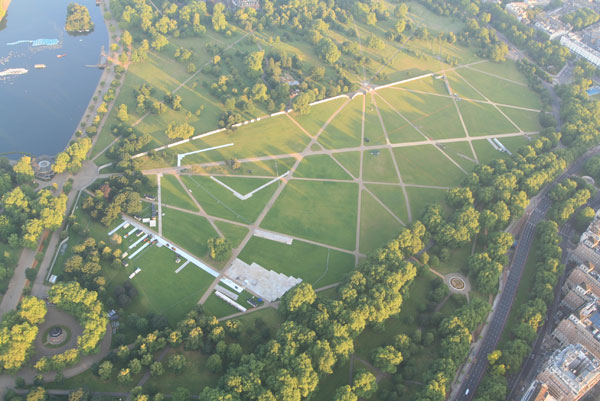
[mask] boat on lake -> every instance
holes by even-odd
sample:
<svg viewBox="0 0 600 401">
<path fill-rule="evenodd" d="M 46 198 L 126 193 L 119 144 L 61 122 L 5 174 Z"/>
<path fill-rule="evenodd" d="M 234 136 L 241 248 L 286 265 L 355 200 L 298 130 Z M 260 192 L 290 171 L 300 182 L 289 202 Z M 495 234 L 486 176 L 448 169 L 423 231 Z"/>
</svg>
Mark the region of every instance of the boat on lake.
<svg viewBox="0 0 600 401">
<path fill-rule="evenodd" d="M 44 64 L 36 64 L 35 63 L 34 68 L 38 69 L 42 69 L 46 68 L 46 65 Z"/>
<path fill-rule="evenodd" d="M 20 75 L 24 74 L 28 72 L 28 70 L 24 68 L 12 68 L 0 72 L 0 77 L 16 75 Z"/>
</svg>

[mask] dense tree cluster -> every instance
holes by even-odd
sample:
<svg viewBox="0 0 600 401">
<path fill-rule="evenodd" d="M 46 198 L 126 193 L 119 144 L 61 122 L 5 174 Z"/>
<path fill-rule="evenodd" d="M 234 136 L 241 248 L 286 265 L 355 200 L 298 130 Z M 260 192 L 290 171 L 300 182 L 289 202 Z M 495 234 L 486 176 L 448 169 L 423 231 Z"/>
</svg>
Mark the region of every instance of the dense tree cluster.
<svg viewBox="0 0 600 401">
<path fill-rule="evenodd" d="M 92 146 L 92 142 L 90 138 L 84 137 L 69 145 L 65 151 L 58 154 L 52 167 L 53 171 L 58 174 L 65 172 L 63 171 L 75 172 L 79 170 L 82 166 L 83 161 L 86 159 L 88 153 Z"/>
<path fill-rule="evenodd" d="M 80 33 L 93 31 L 94 25 L 89 14 L 87 7 L 76 3 L 70 3 L 67 8 L 67 16 L 65 26 L 65 30 L 68 32 Z"/>
<path fill-rule="evenodd" d="M 549 193 L 549 197 L 553 200 L 553 204 L 549 212 L 549 218 L 560 224 L 566 222 L 575 212 L 577 209 L 587 203 L 591 196 L 592 191 L 595 191 L 592 186 L 587 184 L 583 179 L 576 177 L 564 180 L 556 184 Z"/>
<path fill-rule="evenodd" d="M 78 350 L 83 354 L 89 354 L 95 351 L 97 346 L 104 336 L 108 320 L 104 311 L 102 304 L 98 299 L 98 293 L 81 287 L 79 283 L 76 282 L 58 283 L 51 287 L 48 292 L 48 299 L 59 308 L 74 315 L 83 327 L 83 332 L 77 339 Z"/>
<path fill-rule="evenodd" d="M 489 366 L 488 373 L 484 378 L 479 388 L 476 401 L 500 401 L 506 399 L 507 389 L 506 374 L 517 374 L 523 362 L 531 350 L 531 345 L 535 339 L 537 331 L 544 323 L 548 307 L 554 299 L 554 289 L 564 268 L 560 261 L 562 250 L 560 246 L 561 238 L 558 231 L 558 225 L 551 221 L 541 221 L 537 227 L 536 234 L 538 247 L 535 251 L 536 262 L 533 286 L 530 290 L 527 302 L 519 307 L 519 322 L 512 327 L 511 339 L 503 344 L 500 348 L 488 356 Z"/>
<path fill-rule="evenodd" d="M 599 21 L 600 19 L 600 15 L 593 10 L 586 7 L 582 7 L 561 16 L 560 19 L 564 22 L 570 24 L 574 30 L 580 30 L 589 26 Z"/>
<path fill-rule="evenodd" d="M 14 372 L 20 369 L 31 355 L 33 350 L 33 343 L 38 333 L 38 324 L 44 321 L 46 313 L 46 306 L 44 301 L 34 297 L 24 297 L 20 304 L 17 311 L 6 313 L 0 325 L 0 372 Z"/>
</svg>

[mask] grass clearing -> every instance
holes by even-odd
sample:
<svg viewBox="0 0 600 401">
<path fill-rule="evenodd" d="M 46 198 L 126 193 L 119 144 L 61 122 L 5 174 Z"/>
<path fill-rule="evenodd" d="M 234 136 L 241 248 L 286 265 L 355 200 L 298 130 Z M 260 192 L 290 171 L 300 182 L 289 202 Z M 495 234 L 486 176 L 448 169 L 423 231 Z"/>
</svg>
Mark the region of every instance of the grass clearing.
<svg viewBox="0 0 600 401">
<path fill-rule="evenodd" d="M 471 101 L 463 100 L 458 102 L 459 109 L 470 136 L 476 136 L 500 134 L 518 132 L 518 129 L 490 104 L 470 102 Z"/>
<path fill-rule="evenodd" d="M 364 96 L 357 96 L 344 107 L 332 120 L 318 138 L 319 143 L 327 149 L 333 149 L 360 146 L 362 133 L 362 119 Z"/>
<path fill-rule="evenodd" d="M 370 145 L 384 145 L 387 143 L 386 139 L 379 116 L 377 113 L 377 110 L 373 101 L 373 94 L 370 94 L 366 101 L 365 110 L 365 138 L 364 143 Z"/>
<path fill-rule="evenodd" d="M 385 148 L 365 152 L 363 158 L 363 179 L 367 181 L 380 182 L 399 183 L 398 175 L 395 167 L 390 149 Z"/>
<path fill-rule="evenodd" d="M 526 85 L 528 84 L 526 79 L 524 75 L 520 72 L 516 64 L 513 60 L 506 60 L 506 61 L 499 63 L 488 61 L 490 62 L 481 63 L 468 67 L 470 69 L 482 72 L 486 72 L 492 74 Z"/>
<path fill-rule="evenodd" d="M 255 221 L 277 188 L 280 183 L 276 182 L 262 189 L 246 200 L 242 200 L 234 196 L 231 192 L 208 177 L 202 176 L 184 175 L 182 179 L 186 186 L 192 191 L 191 194 L 208 214 L 214 216 L 249 224 Z M 252 179 L 247 179 L 252 183 Z"/>
<path fill-rule="evenodd" d="M 436 148 L 432 145 L 423 145 L 419 146 L 400 148 L 394 148 L 394 153 L 402 178 L 405 183 L 451 187 L 455 186 L 463 180 L 465 175 L 460 169 L 449 160 Z"/>
<path fill-rule="evenodd" d="M 392 238 L 397 236 L 402 225 L 387 212 L 373 197 L 369 192 L 363 190 L 361 204 L 360 241 L 359 248 L 360 252 L 366 254 L 386 244 Z"/>
<path fill-rule="evenodd" d="M 428 27 L 428 29 L 437 32 L 460 32 L 464 27 L 464 23 L 457 18 L 451 17 L 443 17 L 433 13 L 422 5 L 413 1 L 407 3 L 409 10 L 408 16 L 418 25 L 422 25 Z"/>
<path fill-rule="evenodd" d="M 426 138 L 421 134 L 400 115 L 395 110 L 402 111 L 392 103 L 389 104 L 380 97 L 379 99 L 375 99 L 378 108 L 387 134 L 391 143 L 398 143 L 425 140 Z"/>
<path fill-rule="evenodd" d="M 208 313 L 220 318 L 234 314 L 240 312 L 240 311 L 223 300 L 217 297 L 213 291 L 211 295 L 207 298 L 203 305 L 204 310 Z M 248 305 L 241 305 L 244 306 L 250 306 Z"/>
<path fill-rule="evenodd" d="M 458 142 L 442 143 L 438 144 L 439 147 L 464 169 L 468 172 L 472 171 L 476 164 L 473 153 L 470 146 L 468 142 L 464 141 L 465 142 Z"/>
<path fill-rule="evenodd" d="M 307 181 L 291 180 L 287 185 L 263 221 L 262 226 L 267 229 L 300 237 L 349 250 L 353 250 L 355 246 L 355 240 L 357 212 L 358 185 L 351 183 Z"/>
<path fill-rule="evenodd" d="M 169 349 L 163 360 L 163 365 L 172 354 L 182 354 L 186 359 L 186 366 L 181 372 L 175 373 L 166 368 L 164 374 L 153 378 L 149 381 L 156 390 L 162 393 L 171 394 L 179 387 L 185 387 L 194 394 L 199 394 L 206 386 L 214 386 L 220 375 L 210 372 L 206 367 L 208 356 L 198 351 L 187 351 L 183 349 Z"/>
<path fill-rule="evenodd" d="M 225 237 L 227 239 L 231 242 L 233 249 L 237 248 L 241 243 L 249 231 L 248 228 L 216 220 L 215 224 L 221 231 Z"/>
<path fill-rule="evenodd" d="M 348 152 L 342 152 L 331 155 L 339 162 L 355 177 L 359 177 L 360 173 L 360 162 L 361 152 L 357 151 L 352 151 Z"/>
<path fill-rule="evenodd" d="M 354 269 L 354 255 L 338 251 L 296 240 L 290 245 L 281 243 L 258 237 L 252 237 L 238 257 L 248 264 L 256 263 L 267 269 L 271 270 L 301 279 L 317 288 L 342 281 L 348 272 Z"/>
<path fill-rule="evenodd" d="M 446 191 L 444 190 L 426 188 L 410 187 L 406 187 L 411 207 L 412 215 L 413 219 L 420 219 L 428 206 L 432 204 L 438 204 L 444 202 L 446 195 Z"/>
<path fill-rule="evenodd" d="M 330 401 L 334 399 L 336 390 L 340 387 L 349 384 L 350 372 L 350 363 L 348 361 L 335 367 L 332 374 L 322 376 L 319 382 L 319 386 L 317 390 L 311 398 L 311 400 L 318 401 Z"/>
<path fill-rule="evenodd" d="M 472 144 L 478 157 L 479 162 L 482 164 L 486 164 L 493 160 L 505 157 L 506 154 L 497 150 L 491 145 L 487 139 L 485 140 L 480 140 L 472 141 Z M 505 140 L 505 138 L 498 138 L 501 142 Z"/>
<path fill-rule="evenodd" d="M 521 130 L 525 132 L 536 132 L 541 131 L 542 127 L 539 121 L 539 112 L 535 111 L 530 111 L 518 109 L 507 107 L 499 107 Z"/>
<path fill-rule="evenodd" d="M 516 152 L 519 148 L 525 145 L 530 145 L 531 143 L 530 139 L 525 136 L 513 136 L 515 137 L 500 138 L 499 141 L 508 149 L 512 152 Z M 534 139 L 535 141 L 535 136 Z"/>
<path fill-rule="evenodd" d="M 218 235 L 210 224 L 207 219 L 201 216 L 191 214 L 168 208 L 163 208 L 163 233 L 165 238 L 173 242 L 183 248 L 187 251 L 201 258 L 205 258 L 207 254 L 208 250 L 207 242 L 209 238 L 218 237 Z"/>
<path fill-rule="evenodd" d="M 344 180 L 351 180 L 352 178 L 329 155 L 314 155 L 305 157 L 294 172 L 294 177 L 305 178 L 339 179 Z"/>
<path fill-rule="evenodd" d="M 408 224 L 408 216 L 405 198 L 401 187 L 399 186 L 376 184 L 366 184 L 366 187 L 382 202 L 399 218 L 404 222 Z"/>
<path fill-rule="evenodd" d="M 161 199 L 162 203 L 194 211 L 198 209 L 188 194 L 178 181 L 176 175 L 166 174 L 161 177 Z"/>
<path fill-rule="evenodd" d="M 448 71 L 446 75 L 453 93 L 458 95 L 461 99 L 468 99 L 479 100 L 484 101 L 485 99 L 476 91 L 472 87 L 467 84 L 463 78 L 459 76 L 453 71 Z"/>
<path fill-rule="evenodd" d="M 347 102 L 347 99 L 342 98 L 312 106 L 309 113 L 305 115 L 292 114 L 291 116 L 313 136 L 317 134 L 326 122 L 343 104 Z"/>
</svg>

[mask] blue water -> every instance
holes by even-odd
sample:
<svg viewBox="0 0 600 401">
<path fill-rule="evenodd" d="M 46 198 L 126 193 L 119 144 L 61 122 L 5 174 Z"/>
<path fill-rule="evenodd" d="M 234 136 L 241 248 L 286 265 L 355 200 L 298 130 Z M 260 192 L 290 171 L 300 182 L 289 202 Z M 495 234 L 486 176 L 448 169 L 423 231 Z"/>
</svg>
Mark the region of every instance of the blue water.
<svg viewBox="0 0 600 401">
<path fill-rule="evenodd" d="M 592 96 L 600 93 L 600 87 L 595 86 L 593 87 L 592 87 L 586 91 L 588 95 L 588 96 Z"/>
<path fill-rule="evenodd" d="M 108 51 L 108 33 L 99 9 L 93 0 L 79 0 L 78 4 L 87 5 L 96 28 L 91 34 L 71 36 L 64 31 L 67 5 L 74 0 L 13 0 L 4 21 L 0 25 L 0 71 L 10 68 L 26 68 L 29 72 L 23 75 L 0 78 L 0 154 L 7 152 L 25 152 L 35 155 L 48 154 L 53 155 L 63 150 L 75 130 L 93 95 L 101 74 L 101 70 L 84 66 L 97 64 L 102 46 Z M 59 39 L 59 45 L 49 47 L 43 46 L 33 47 L 31 43 L 23 43 L 11 46 L 5 44 L 23 40 L 52 39 Z M 47 64 L 45 69 L 34 69 L 34 64 Z M 58 60 L 57 54 L 68 54 Z"/>
</svg>

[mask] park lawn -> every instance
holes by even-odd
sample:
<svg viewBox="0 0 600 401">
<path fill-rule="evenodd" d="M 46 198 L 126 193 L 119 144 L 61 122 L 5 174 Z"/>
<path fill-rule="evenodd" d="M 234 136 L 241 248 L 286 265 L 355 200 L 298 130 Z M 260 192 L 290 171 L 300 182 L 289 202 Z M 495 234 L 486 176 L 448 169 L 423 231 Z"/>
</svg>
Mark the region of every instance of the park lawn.
<svg viewBox="0 0 600 401">
<path fill-rule="evenodd" d="M 191 391 L 192 394 L 199 394 L 206 386 L 214 386 L 221 375 L 215 374 L 206 368 L 206 362 L 209 356 L 197 351 L 187 351 L 180 348 L 178 349 L 169 349 L 163 360 L 163 364 L 165 367 L 165 373 L 159 376 L 153 377 L 148 381 L 156 391 L 166 394 L 170 394 L 174 392 L 177 387 L 184 387 Z M 166 363 L 169 357 L 174 354 L 182 354 L 186 359 L 186 365 L 181 371 L 176 373 L 167 368 Z"/>
<path fill-rule="evenodd" d="M 447 261 L 445 262 L 440 261 L 439 265 L 432 268 L 443 274 L 454 273 L 459 273 L 468 274 L 468 260 L 471 254 L 473 243 L 469 242 L 470 243 L 466 244 L 459 248 L 450 250 L 450 255 Z"/>
<path fill-rule="evenodd" d="M 421 141 L 427 139 L 423 135 L 416 130 L 403 116 L 398 113 L 399 109 L 394 105 L 387 102 L 383 98 L 379 97 L 374 99 L 379 110 L 385 131 L 386 131 L 391 143 L 396 143 L 417 141 Z"/>
<path fill-rule="evenodd" d="M 397 235 L 402 227 L 402 224 L 399 222 L 385 210 L 369 192 L 363 191 L 362 193 L 361 206 L 360 237 L 359 252 L 366 254 L 384 245 Z"/>
<path fill-rule="evenodd" d="M 163 204 L 165 204 L 189 210 L 196 211 L 197 207 L 196 206 L 188 194 L 178 181 L 176 175 L 166 174 L 160 178 L 161 188 L 161 200 Z"/>
<path fill-rule="evenodd" d="M 374 103 L 373 94 L 370 94 L 366 101 L 365 110 L 365 119 L 364 123 L 365 127 L 364 142 L 368 145 L 385 145 L 387 142 L 380 118 Z"/>
<path fill-rule="evenodd" d="M 236 177 L 214 177 L 236 191 L 241 195 L 245 195 L 249 193 L 263 185 L 271 181 L 271 179 L 265 178 L 258 178 Z M 276 186 L 276 183 L 271 184 Z"/>
<path fill-rule="evenodd" d="M 365 181 L 380 182 L 399 183 L 398 173 L 397 173 L 392 154 L 390 150 L 386 148 L 380 148 L 382 149 L 373 150 L 364 152 L 363 159 L 363 178 Z"/>
<path fill-rule="evenodd" d="M 470 136 L 477 136 L 519 132 L 517 128 L 490 104 L 481 103 L 477 103 L 465 100 L 458 101 L 459 109 Z"/>
<path fill-rule="evenodd" d="M 349 382 L 350 372 L 350 364 L 348 360 L 345 363 L 336 365 L 333 370 L 333 373 L 328 375 L 324 375 L 320 377 L 319 384 L 317 391 L 312 395 L 311 400 L 318 401 L 330 401 L 334 399 L 336 391 L 339 387 L 350 384 Z"/>
<path fill-rule="evenodd" d="M 403 191 L 400 186 L 377 184 L 366 184 L 366 188 L 369 190 L 395 214 L 399 218 L 405 223 L 409 222 L 406 203 Z"/>
<path fill-rule="evenodd" d="M 432 185 L 436 186 L 453 187 L 462 181 L 466 177 L 464 173 L 436 148 L 432 145 L 421 145 L 412 147 L 394 148 L 394 155 L 404 183 L 411 184 Z"/>
<path fill-rule="evenodd" d="M 479 163 L 486 164 L 493 160 L 503 158 L 508 155 L 504 153 L 497 150 L 491 145 L 487 139 L 481 140 L 472 141 L 472 144 L 478 157 Z M 505 138 L 498 138 L 502 142 Z"/>
<path fill-rule="evenodd" d="M 237 248 L 241 243 L 247 234 L 249 230 L 245 227 L 232 224 L 222 221 L 215 220 L 215 224 L 221 231 L 225 237 L 225 238 L 229 240 L 231 244 L 233 249 Z"/>
<path fill-rule="evenodd" d="M 408 17 L 419 26 L 426 26 L 430 31 L 439 32 L 459 32 L 464 28 L 465 24 L 460 19 L 452 17 L 445 17 L 435 14 L 420 4 L 414 1 L 406 2 L 409 7 Z"/>
<path fill-rule="evenodd" d="M 208 313 L 220 318 L 234 314 L 240 312 L 240 311 L 223 300 L 217 297 L 213 291 L 203 304 L 203 309 Z"/>
<path fill-rule="evenodd" d="M 413 220 L 420 219 L 428 206 L 432 204 L 438 204 L 444 201 L 446 196 L 446 190 L 414 187 L 406 187 L 410 203 Z"/>
<path fill-rule="evenodd" d="M 347 152 L 336 152 L 331 155 L 348 170 L 355 177 L 359 177 L 360 173 L 360 164 L 361 152 L 357 151 L 351 151 Z"/>
<path fill-rule="evenodd" d="M 420 79 L 401 84 L 401 87 L 408 90 L 420 91 L 424 92 L 444 95 L 448 95 L 445 83 L 443 79 L 434 78 L 434 76 L 427 76 Z"/>
<path fill-rule="evenodd" d="M 242 200 L 234 196 L 231 192 L 208 177 L 204 176 L 197 176 L 187 175 L 182 178 L 187 187 L 192 191 L 191 194 L 208 214 L 214 216 L 249 224 L 255 221 L 280 184 L 279 181 L 262 189 L 246 200 Z"/>
<path fill-rule="evenodd" d="M 191 214 L 168 208 L 163 208 L 163 233 L 165 238 L 173 242 L 187 251 L 201 258 L 205 258 L 208 251 L 207 241 L 211 238 L 218 237 L 218 235 L 210 224 L 207 219 L 201 216 Z"/>
<path fill-rule="evenodd" d="M 165 247 L 159 248 L 151 245 L 130 261 L 127 272 L 131 274 L 138 266 L 142 270 L 131 280 L 139 292 L 138 296 L 132 304 L 131 309 L 142 316 L 150 312 L 164 314 L 172 325 L 182 319 L 188 311 L 192 309 L 213 281 L 213 277 L 198 267 L 191 263 L 178 273 L 174 271 L 185 262 L 175 263 L 176 254 Z"/>
<path fill-rule="evenodd" d="M 178 153 L 182 153 L 233 143 L 233 146 L 222 148 L 188 156 L 184 159 L 186 163 L 200 163 L 265 156 L 292 154 L 301 152 L 309 142 L 310 138 L 286 116 L 278 116 L 271 118 L 266 118 L 259 121 L 242 126 L 232 131 L 222 132 L 186 143 L 171 149 Z"/>
<path fill-rule="evenodd" d="M 514 300 L 503 331 L 501 336 L 500 343 L 503 343 L 513 338 L 512 331 L 513 329 L 519 322 L 521 310 L 521 306 L 527 302 L 531 294 L 531 289 L 533 288 L 536 271 L 536 266 L 539 261 L 537 250 L 540 246 L 540 240 L 537 235 L 536 235 L 531 246 L 518 287 Z"/>
<path fill-rule="evenodd" d="M 460 142 L 439 143 L 438 146 L 456 162 L 468 172 L 472 171 L 476 164 L 472 150 L 468 142 L 464 141 Z"/>
<path fill-rule="evenodd" d="M 108 381 L 103 380 L 92 372 L 92 369 L 88 369 L 83 372 L 75 376 L 54 382 L 49 381 L 43 385 L 45 389 L 70 389 L 75 390 L 80 388 L 84 388 L 90 391 L 99 392 L 103 392 L 110 388 L 110 391 L 128 393 L 143 376 L 145 372 L 144 370 L 136 375 L 132 375 L 132 382 L 125 384 L 121 383 L 116 380 L 116 376 L 119 370 L 114 369 L 112 374 L 113 378 Z M 56 398 L 49 398 L 50 401 Z"/>
<path fill-rule="evenodd" d="M 360 146 L 362 135 L 362 124 L 364 100 L 364 96 L 357 96 L 351 101 L 337 114 L 320 135 L 318 139 L 319 143 L 327 149 L 334 149 Z"/>
<path fill-rule="evenodd" d="M 355 249 L 355 236 L 356 230 L 358 186 L 353 183 L 327 182 L 293 180 L 288 183 L 275 203 L 266 216 L 261 226 L 267 229 L 304 238 L 345 249 L 351 250 Z"/>
<path fill-rule="evenodd" d="M 521 147 L 526 145 L 530 145 L 532 141 L 526 136 L 513 136 L 515 137 L 500 138 L 499 141 L 509 150 L 514 153 Z M 533 141 L 537 138 L 534 136 Z"/>
<path fill-rule="evenodd" d="M 313 136 L 317 134 L 326 122 L 341 106 L 345 105 L 348 99 L 344 98 L 334 100 L 316 105 L 310 107 L 309 113 L 305 115 L 300 115 L 295 112 L 289 115 L 298 122 L 307 131 Z"/>
<path fill-rule="evenodd" d="M 229 164 L 225 165 L 209 166 L 204 167 L 196 165 L 193 166 L 192 170 L 195 174 L 210 175 L 216 174 L 235 175 L 246 175 L 267 176 L 276 177 L 289 170 L 297 160 L 292 157 L 288 158 L 282 158 L 253 162 L 242 162 L 240 168 L 234 170 Z"/>
<path fill-rule="evenodd" d="M 519 70 L 516 63 L 512 60 L 506 60 L 506 61 L 499 63 L 489 61 L 482 63 L 467 67 L 470 69 L 491 74 L 497 75 L 506 79 L 518 82 L 522 84 L 527 85 L 528 83 L 526 77 Z"/>
<path fill-rule="evenodd" d="M 495 103 L 499 103 L 536 109 L 540 109 L 542 105 L 538 95 L 526 86 L 515 84 L 505 80 L 496 78 L 469 68 L 459 73 L 467 81 L 476 88 L 486 97 Z"/>
<path fill-rule="evenodd" d="M 252 237 L 238 257 L 248 264 L 256 263 L 267 269 L 294 277 L 299 278 L 317 288 L 341 281 L 345 278 L 348 272 L 354 269 L 354 255 L 311 244 L 297 239 L 290 245 L 258 237 Z"/>
<path fill-rule="evenodd" d="M 507 107 L 499 107 L 522 131 L 529 132 L 536 132 L 541 131 L 542 127 L 539 121 L 539 112 L 535 111 L 531 111 L 518 109 Z"/>
<path fill-rule="evenodd" d="M 447 316 L 456 313 L 456 310 L 467 304 L 467 300 L 465 296 L 461 294 L 453 294 L 448 298 L 439 311 L 442 315 Z"/>
<path fill-rule="evenodd" d="M 303 178 L 314 178 L 331 179 L 350 180 L 353 178 L 329 155 L 311 155 L 303 158 L 297 169 L 294 172 L 294 177 Z"/>
<path fill-rule="evenodd" d="M 183 108 L 190 111 L 193 115 L 188 121 L 195 129 L 195 135 L 214 130 L 218 127 L 218 122 L 225 108 L 219 100 L 210 95 L 208 91 L 202 91 L 202 87 L 197 86 L 194 88 L 186 85 L 177 91 L 177 95 L 181 96 Z M 199 116 L 195 115 L 196 111 L 202 107 L 204 107 Z"/>
<path fill-rule="evenodd" d="M 485 100 L 480 94 L 467 83 L 465 81 L 462 77 L 459 77 L 454 71 L 450 71 L 445 74 L 448 80 L 451 87 L 452 92 L 457 95 L 462 99 Z"/>
<path fill-rule="evenodd" d="M 447 97 L 432 95 L 414 93 L 396 88 L 389 88 L 377 92 L 382 97 L 413 124 L 425 134 L 435 139 L 441 139 L 459 137 L 464 137 L 464 130 L 461 125 L 457 111 L 452 99 Z"/>
<path fill-rule="evenodd" d="M 285 320 L 279 313 L 276 308 L 269 307 L 258 310 L 250 310 L 245 314 L 234 319 L 241 321 L 244 329 L 244 335 L 240 336 L 239 341 L 243 349 L 245 354 L 255 351 L 252 346 L 250 331 L 251 333 L 255 328 L 262 327 L 268 328 L 272 336 L 275 333 L 279 327 Z"/>
</svg>

